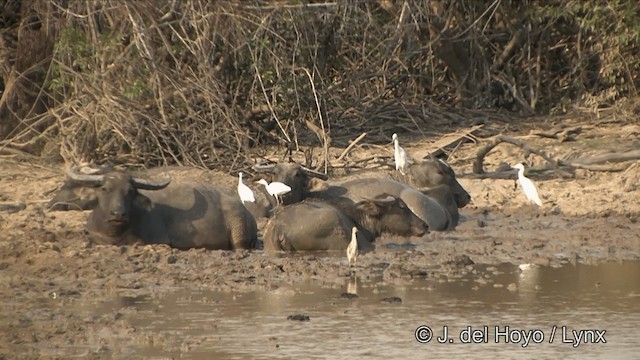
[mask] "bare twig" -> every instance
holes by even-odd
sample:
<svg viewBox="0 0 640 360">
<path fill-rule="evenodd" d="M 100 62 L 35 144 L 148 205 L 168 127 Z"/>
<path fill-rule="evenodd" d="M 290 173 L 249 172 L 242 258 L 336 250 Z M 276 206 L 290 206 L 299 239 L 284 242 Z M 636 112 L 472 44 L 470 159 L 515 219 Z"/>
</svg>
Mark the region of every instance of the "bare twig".
<svg viewBox="0 0 640 360">
<path fill-rule="evenodd" d="M 365 132 L 361 134 L 349 144 L 341 154 L 336 160 L 338 162 L 343 160 L 343 159 L 355 145 L 367 135 L 367 133 Z"/>
</svg>

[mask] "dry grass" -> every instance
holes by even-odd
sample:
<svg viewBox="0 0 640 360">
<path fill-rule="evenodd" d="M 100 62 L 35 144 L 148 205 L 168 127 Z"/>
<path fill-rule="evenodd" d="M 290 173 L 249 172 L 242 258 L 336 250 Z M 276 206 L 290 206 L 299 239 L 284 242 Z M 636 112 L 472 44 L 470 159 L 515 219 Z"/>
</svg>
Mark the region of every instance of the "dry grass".
<svg viewBox="0 0 640 360">
<path fill-rule="evenodd" d="M 620 56 L 599 57 L 607 62 L 594 74 L 592 50 L 613 47 L 611 38 L 586 38 L 598 28 L 568 28 L 591 16 L 579 5 L 550 7 L 564 14 L 535 8 L 521 13 L 519 3 L 487 1 L 470 6 L 459 2 L 412 2 L 366 1 L 314 3 L 304 6 L 294 1 L 207 1 L 203 0 L 126 2 L 112 0 L 73 2 L 49 1 L 49 20 L 56 21 L 55 46 L 42 91 L 49 103 L 48 111 L 21 118 L 21 124 L 0 146 L 18 149 L 46 148 L 51 148 L 67 162 L 93 161 L 120 164 L 166 165 L 173 164 L 233 170 L 248 166 L 263 155 L 263 144 L 274 144 L 293 151 L 315 148 L 314 156 L 327 164 L 329 146 L 346 146 L 349 140 L 366 131 L 366 142 L 387 141 L 392 132 L 419 132 L 426 128 L 466 123 L 480 116 L 511 118 L 495 109 L 509 109 L 518 114 L 565 111 L 578 104 L 594 111 L 636 94 L 632 73 L 640 62 L 629 60 L 638 55 L 631 45 L 614 47 Z M 618 29 L 629 17 L 625 11 L 617 19 Z M 573 11 L 577 20 L 565 17 Z M 568 52 L 578 46 L 582 53 Z M 618 74 L 609 80 L 604 75 Z"/>
</svg>

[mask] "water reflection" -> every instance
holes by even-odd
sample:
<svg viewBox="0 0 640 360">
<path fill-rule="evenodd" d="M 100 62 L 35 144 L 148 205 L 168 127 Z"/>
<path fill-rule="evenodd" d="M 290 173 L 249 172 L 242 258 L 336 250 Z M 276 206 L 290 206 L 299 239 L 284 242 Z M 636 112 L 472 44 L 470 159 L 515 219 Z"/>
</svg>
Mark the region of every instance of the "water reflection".
<svg viewBox="0 0 640 360">
<path fill-rule="evenodd" d="M 395 287 L 346 278 L 343 288 L 321 288 L 313 284 L 280 287 L 272 291 L 241 294 L 189 291 L 181 291 L 159 299 L 132 298 L 105 303 L 101 311 L 108 312 L 121 307 L 134 307 L 137 311 L 127 315 L 127 321 L 140 330 L 166 335 L 163 345 L 131 349 L 131 353 L 146 356 L 177 356 L 194 359 L 228 358 L 233 359 L 256 358 L 404 358 L 409 357 L 430 358 L 485 357 L 499 354 L 509 358 L 549 358 L 568 357 L 591 358 L 635 358 L 640 350 L 640 262 L 604 264 L 598 266 L 572 265 L 561 268 L 532 267 L 523 271 L 512 265 L 486 269 L 487 278 L 482 271 L 453 282 L 416 281 L 409 286 Z M 501 330 L 541 330 L 537 334 L 545 337 L 540 345 L 530 342 L 526 348 L 512 337 L 513 343 L 494 343 L 496 325 Z M 606 344 L 582 344 L 577 347 L 562 342 L 562 326 L 566 329 L 565 341 L 573 340 L 572 329 L 606 330 Z M 434 340 L 427 344 L 419 344 L 413 335 L 419 325 L 429 325 L 436 336 L 441 336 L 445 325 L 454 343 L 439 344 Z M 458 335 L 469 326 L 476 330 L 488 329 L 487 344 L 462 344 Z M 287 315 L 300 313 L 310 316 L 309 322 L 287 321 Z M 400 296 L 403 303 L 389 304 L 380 300 L 390 296 Z M 351 300 L 341 298 L 340 293 L 349 291 L 360 296 Z M 554 324 L 557 330 L 553 343 L 548 343 Z"/>
</svg>

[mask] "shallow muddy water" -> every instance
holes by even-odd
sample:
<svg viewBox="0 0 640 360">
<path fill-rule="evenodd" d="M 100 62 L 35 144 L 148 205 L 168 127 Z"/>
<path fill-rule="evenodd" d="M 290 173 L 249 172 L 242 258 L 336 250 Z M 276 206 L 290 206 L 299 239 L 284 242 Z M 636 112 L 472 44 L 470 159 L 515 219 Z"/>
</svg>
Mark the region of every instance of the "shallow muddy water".
<svg viewBox="0 0 640 360">
<path fill-rule="evenodd" d="M 508 358 L 602 358 L 621 359 L 638 358 L 640 346 L 640 261 L 596 265 L 567 265 L 561 268 L 533 267 L 522 270 L 512 265 L 478 268 L 461 279 L 434 281 L 417 280 L 408 286 L 398 287 L 388 283 L 354 280 L 329 288 L 311 284 L 238 294 L 195 290 L 180 290 L 160 297 L 125 297 L 93 301 L 82 299 L 65 304 L 84 316 L 111 316 L 127 324 L 121 332 L 104 331 L 99 337 L 119 337 L 116 355 L 126 357 L 203 359 L 222 358 L 234 359 L 257 358 L 473 358 L 504 355 Z M 427 336 L 428 330 L 420 326 L 428 326 L 434 334 L 429 343 L 419 343 L 415 336 Z M 309 321 L 287 321 L 288 315 L 303 314 L 309 316 Z M 57 354 L 82 354 L 82 349 L 58 349 Z M 349 299 L 340 296 L 346 291 L 358 293 L 358 298 Z M 446 326 L 448 333 L 445 343 L 438 342 Z"/>
</svg>

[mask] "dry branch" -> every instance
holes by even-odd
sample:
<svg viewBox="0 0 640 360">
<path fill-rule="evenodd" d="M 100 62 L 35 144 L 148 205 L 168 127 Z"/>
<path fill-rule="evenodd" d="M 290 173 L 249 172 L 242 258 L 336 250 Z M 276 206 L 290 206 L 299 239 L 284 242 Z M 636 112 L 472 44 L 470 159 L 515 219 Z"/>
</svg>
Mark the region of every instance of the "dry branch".
<svg viewBox="0 0 640 360">
<path fill-rule="evenodd" d="M 507 179 L 513 177 L 513 171 L 500 171 L 489 173 L 485 173 L 483 167 L 483 161 L 487 154 L 494 148 L 501 143 L 509 143 L 519 147 L 528 152 L 539 155 L 547 161 L 547 166 L 540 170 L 557 172 L 561 177 L 566 177 L 568 173 L 573 173 L 575 169 L 582 169 L 591 171 L 608 172 L 617 172 L 624 171 L 629 166 L 618 166 L 598 165 L 605 163 L 630 161 L 640 159 L 640 150 L 632 150 L 628 151 L 574 159 L 570 161 L 558 159 L 554 160 L 552 156 L 542 150 L 531 147 L 522 141 L 505 135 L 497 135 L 493 141 L 481 148 L 478 152 L 473 165 L 473 173 L 464 175 L 465 177 L 474 178 L 482 178 Z"/>
<path fill-rule="evenodd" d="M 531 132 L 531 135 L 534 135 L 547 138 L 557 139 L 562 142 L 569 141 L 574 141 L 577 135 L 581 133 L 584 127 L 581 126 L 576 126 L 566 129 L 559 129 L 548 132 L 538 131 Z"/>
<path fill-rule="evenodd" d="M 342 161 L 343 158 L 348 154 L 350 150 L 362 140 L 367 134 L 368 133 L 364 132 L 355 139 L 350 143 L 336 160 L 337 162 Z"/>
<path fill-rule="evenodd" d="M 478 151 L 473 167 L 473 174 L 484 174 L 483 163 L 485 156 L 494 148 L 501 143 L 505 142 L 519 147 L 528 152 L 536 154 L 540 156 L 548 162 L 551 167 L 556 168 L 558 162 L 545 152 L 539 149 L 534 148 L 528 145 L 524 142 L 518 139 L 504 135 L 498 135 L 493 140 Z"/>
<path fill-rule="evenodd" d="M 621 152 L 610 153 L 602 155 L 586 157 L 584 158 L 575 159 L 569 162 L 561 161 L 563 165 L 575 166 L 580 165 L 587 165 L 607 163 L 622 162 L 627 161 L 636 160 L 640 159 L 640 150 L 630 150 L 630 151 L 619 153 Z"/>
<path fill-rule="evenodd" d="M 480 124 L 472 127 L 459 130 L 455 132 L 444 135 L 434 143 L 429 145 L 429 148 L 425 151 L 416 152 L 414 157 L 421 159 L 425 159 L 431 156 L 439 157 L 447 152 L 449 149 L 458 147 L 463 143 L 470 141 L 477 141 L 476 136 L 480 129 L 482 129 L 484 125 Z"/>
</svg>

